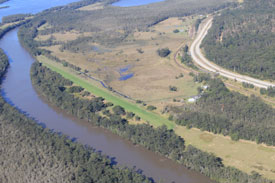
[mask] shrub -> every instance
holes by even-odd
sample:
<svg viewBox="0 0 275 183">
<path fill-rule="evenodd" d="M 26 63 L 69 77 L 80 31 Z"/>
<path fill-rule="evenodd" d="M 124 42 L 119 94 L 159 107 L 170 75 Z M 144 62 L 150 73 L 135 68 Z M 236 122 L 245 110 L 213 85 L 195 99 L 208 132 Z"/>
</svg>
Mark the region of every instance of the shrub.
<svg viewBox="0 0 275 183">
<path fill-rule="evenodd" d="M 112 107 L 114 108 L 112 109 L 115 114 L 118 115 L 125 115 L 126 114 L 125 109 L 120 106 L 114 106 L 116 107 Z"/>
<path fill-rule="evenodd" d="M 168 48 L 164 48 L 162 49 L 158 49 L 157 52 L 160 57 L 167 57 L 171 52 Z"/>
<path fill-rule="evenodd" d="M 131 119 L 136 115 L 132 112 L 128 112 L 127 111 L 126 116 L 127 119 Z"/>
<path fill-rule="evenodd" d="M 151 111 L 158 109 L 154 106 L 150 105 L 146 108 Z"/>
<path fill-rule="evenodd" d="M 143 48 L 138 48 L 137 51 L 138 53 L 143 54 L 145 52 L 141 49 Z"/>
<path fill-rule="evenodd" d="M 135 120 L 138 121 L 140 121 L 141 118 L 139 116 L 135 116 Z"/>
<path fill-rule="evenodd" d="M 173 30 L 173 33 L 177 33 L 181 32 L 177 29 Z"/>
<path fill-rule="evenodd" d="M 169 86 L 169 90 L 172 91 L 177 91 L 177 87 L 173 86 Z"/>
<path fill-rule="evenodd" d="M 79 93 L 85 89 L 79 86 L 73 86 L 71 87 L 67 90 L 71 93 Z"/>
<path fill-rule="evenodd" d="M 136 100 L 136 103 L 139 104 L 143 103 L 144 102 L 140 100 Z"/>
</svg>

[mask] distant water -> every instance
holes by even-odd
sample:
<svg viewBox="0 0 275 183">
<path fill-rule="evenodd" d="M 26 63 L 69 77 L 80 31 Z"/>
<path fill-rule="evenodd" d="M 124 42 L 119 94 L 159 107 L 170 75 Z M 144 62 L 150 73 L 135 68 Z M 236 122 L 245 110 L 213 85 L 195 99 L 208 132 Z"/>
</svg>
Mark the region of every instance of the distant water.
<svg viewBox="0 0 275 183">
<path fill-rule="evenodd" d="M 10 6 L 8 7 L 10 8 L 0 9 L 0 22 L 2 21 L 2 17 L 5 16 L 14 14 L 25 13 L 33 13 L 31 14 L 37 13 L 49 8 L 57 6 L 66 5 L 66 4 L 78 1 L 79 0 L 11 0 L 0 5 L 3 6 Z"/>
<path fill-rule="evenodd" d="M 144 5 L 163 1 L 165 0 L 120 0 L 119 2 L 113 3 L 113 6 L 127 7 L 136 6 Z"/>
</svg>

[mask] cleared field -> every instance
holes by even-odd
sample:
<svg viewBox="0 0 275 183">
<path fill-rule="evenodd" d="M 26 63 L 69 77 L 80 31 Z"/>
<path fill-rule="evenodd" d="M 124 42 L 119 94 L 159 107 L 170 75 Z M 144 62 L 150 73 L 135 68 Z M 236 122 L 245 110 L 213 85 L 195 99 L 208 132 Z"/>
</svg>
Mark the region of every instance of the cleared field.
<svg viewBox="0 0 275 183">
<path fill-rule="evenodd" d="M 42 48 L 52 51 L 52 55 L 56 56 L 82 68 L 88 70 L 90 74 L 102 80 L 114 89 L 135 99 L 143 100 L 149 104 L 153 104 L 159 107 L 164 106 L 164 103 L 173 101 L 173 98 L 178 98 L 185 99 L 198 93 L 196 89 L 199 85 L 193 82 L 193 78 L 188 75 L 190 71 L 179 68 L 173 61 L 173 55 L 178 48 L 183 42 L 187 45 L 191 43 L 192 39 L 190 35 L 192 31 L 192 27 L 198 16 L 191 17 L 170 18 L 151 27 L 146 31 L 136 31 L 128 36 L 123 42 L 112 46 L 101 45 L 91 41 L 79 47 L 80 51 L 75 52 L 70 50 L 60 50 L 60 45 L 51 46 Z M 86 32 L 82 33 L 72 32 L 65 32 L 63 33 L 56 33 L 49 35 L 39 35 L 35 40 L 44 40 L 49 39 L 51 35 L 58 41 L 68 41 L 77 39 L 78 37 L 91 36 L 93 33 Z M 171 50 L 171 54 L 166 58 L 162 58 L 157 55 L 157 49 L 166 47 Z M 133 77 L 126 80 L 120 80 L 121 76 L 133 73 Z M 178 92 L 170 92 L 169 85 L 177 87 Z M 126 69 L 127 71 L 120 73 L 121 69 Z M 178 78 L 182 73 L 184 77 Z M 175 34 L 174 30 L 180 31 Z"/>
<path fill-rule="evenodd" d="M 204 151 L 211 152 L 218 156 L 222 158 L 225 165 L 229 165 L 237 168 L 245 172 L 250 173 L 253 171 L 259 172 L 262 175 L 270 179 L 275 179 L 275 147 L 269 147 L 249 141 L 239 140 L 241 141 L 232 141 L 229 137 L 225 137 L 221 135 L 218 135 L 207 132 L 203 132 L 198 129 L 193 129 L 189 130 L 184 127 L 177 126 L 175 129 L 176 133 L 181 136 L 185 139 L 187 144 L 191 144 L 194 146 L 204 150 Z"/>
</svg>

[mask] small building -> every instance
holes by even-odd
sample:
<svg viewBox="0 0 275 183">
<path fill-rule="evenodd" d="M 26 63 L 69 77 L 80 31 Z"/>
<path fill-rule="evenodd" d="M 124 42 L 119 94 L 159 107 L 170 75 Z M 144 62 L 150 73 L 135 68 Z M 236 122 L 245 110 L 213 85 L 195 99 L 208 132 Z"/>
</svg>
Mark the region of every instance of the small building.
<svg viewBox="0 0 275 183">
<path fill-rule="evenodd" d="M 189 97 L 188 102 L 192 103 L 196 101 L 196 99 L 194 98 L 190 98 Z"/>
<path fill-rule="evenodd" d="M 208 89 L 208 87 L 209 86 L 205 85 L 204 84 L 203 89 Z"/>
<path fill-rule="evenodd" d="M 188 102 L 192 103 L 196 101 L 200 98 L 201 98 L 201 95 L 196 95 L 198 96 L 192 96 L 192 97 L 188 99 Z"/>
</svg>

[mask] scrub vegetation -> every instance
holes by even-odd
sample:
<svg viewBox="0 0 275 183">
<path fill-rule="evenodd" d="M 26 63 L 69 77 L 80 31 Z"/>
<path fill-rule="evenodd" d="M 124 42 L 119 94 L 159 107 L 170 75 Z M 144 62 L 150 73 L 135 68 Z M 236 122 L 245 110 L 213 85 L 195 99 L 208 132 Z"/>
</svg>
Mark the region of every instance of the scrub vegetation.
<svg viewBox="0 0 275 183">
<path fill-rule="evenodd" d="M 193 79 L 198 82 L 204 82 L 208 86 L 207 90 L 203 93 L 201 98 L 193 105 L 187 106 L 184 107 L 183 112 L 178 113 L 177 118 L 177 123 L 181 125 L 188 126 L 189 128 L 194 127 L 198 128 L 202 130 L 225 135 L 225 136 L 229 135 L 234 140 L 244 139 L 254 141 L 258 143 L 263 143 L 274 146 L 275 144 L 275 109 L 265 103 L 260 99 L 254 96 L 248 97 L 235 92 L 229 91 L 220 79 L 213 78 L 209 75 L 205 74 L 200 74 Z"/>
</svg>

